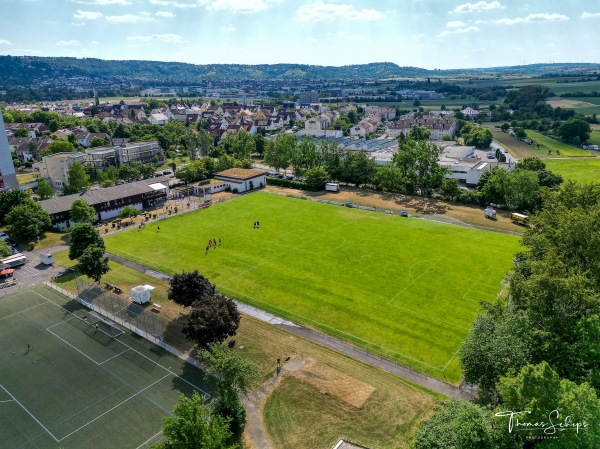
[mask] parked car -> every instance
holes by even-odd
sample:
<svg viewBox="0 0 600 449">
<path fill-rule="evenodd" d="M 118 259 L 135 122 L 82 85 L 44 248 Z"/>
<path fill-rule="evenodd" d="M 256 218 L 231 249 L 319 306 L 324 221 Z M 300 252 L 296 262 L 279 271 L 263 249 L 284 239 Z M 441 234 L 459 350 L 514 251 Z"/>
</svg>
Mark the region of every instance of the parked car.
<svg viewBox="0 0 600 449">
<path fill-rule="evenodd" d="M 172 171 L 170 170 L 164 170 L 163 173 L 163 175 L 168 175 L 172 173 Z"/>
<path fill-rule="evenodd" d="M 401 210 L 400 212 L 400 216 L 407 217 L 409 216 L 408 211 L 406 210 Z"/>
<path fill-rule="evenodd" d="M 125 184 L 125 181 L 123 180 L 118 180 L 116 183 L 116 185 L 121 185 Z"/>
</svg>

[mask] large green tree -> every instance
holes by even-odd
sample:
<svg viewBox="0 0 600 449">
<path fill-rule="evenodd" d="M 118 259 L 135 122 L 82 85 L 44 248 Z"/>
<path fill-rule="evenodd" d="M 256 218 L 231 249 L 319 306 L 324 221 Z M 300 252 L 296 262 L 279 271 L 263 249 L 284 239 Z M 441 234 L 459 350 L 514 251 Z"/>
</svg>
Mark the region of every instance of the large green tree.
<svg viewBox="0 0 600 449">
<path fill-rule="evenodd" d="M 78 259 L 77 267 L 80 272 L 88 277 L 93 279 L 95 282 L 99 282 L 102 276 L 110 270 L 108 263 L 108 257 L 105 256 L 104 247 L 102 247 L 93 245 L 86 248 Z"/>
<path fill-rule="evenodd" d="M 69 259 L 74 260 L 80 258 L 87 247 L 94 246 L 99 247 L 103 250 L 105 249 L 104 242 L 97 229 L 89 223 L 82 223 L 74 226 L 69 229 L 70 242 L 69 253 Z"/>
<path fill-rule="evenodd" d="M 192 304 L 192 308 L 183 327 L 182 331 L 187 338 L 202 347 L 206 347 L 212 343 L 221 343 L 228 337 L 235 335 L 240 322 L 240 314 L 234 301 L 220 294 L 216 294 L 205 298 Z"/>
<path fill-rule="evenodd" d="M 60 153 L 65 152 L 74 152 L 75 148 L 72 143 L 61 139 L 57 139 L 50 143 L 46 151 L 47 153 L 52 154 Z"/>
<path fill-rule="evenodd" d="M 63 190 L 64 195 L 79 193 L 83 188 L 87 188 L 89 186 L 90 182 L 89 176 L 86 172 L 83 166 L 78 162 L 74 162 L 69 168 L 67 172 L 67 185 Z"/>
<path fill-rule="evenodd" d="M 25 240 L 31 240 L 39 236 L 44 231 L 50 228 L 51 224 L 51 219 L 48 213 L 43 209 L 41 205 L 29 198 L 27 198 L 24 202 L 12 208 L 5 218 L 5 222 L 9 227 L 9 232 L 16 237 Z"/>
<path fill-rule="evenodd" d="M 329 179 L 329 175 L 327 171 L 324 167 L 314 167 L 307 170 L 305 174 L 306 183 L 308 184 L 311 189 L 316 190 L 322 189 Z"/>
<path fill-rule="evenodd" d="M 196 270 L 192 272 L 175 273 L 170 280 L 170 284 L 168 292 L 168 299 L 184 307 L 190 307 L 195 302 L 204 300 L 204 298 L 212 297 L 216 292 L 216 287 L 205 277 Z"/>
<path fill-rule="evenodd" d="M 43 200 L 48 199 L 53 197 L 54 195 L 54 191 L 51 185 L 44 179 L 40 179 L 38 182 L 37 189 L 36 191 L 42 201 Z"/>
<path fill-rule="evenodd" d="M 377 188 L 389 192 L 401 192 L 405 191 L 405 184 L 403 174 L 400 168 L 391 163 L 388 163 L 378 167 L 374 177 L 374 183 Z"/>
<path fill-rule="evenodd" d="M 12 253 L 10 245 L 3 239 L 0 239 L 0 257 L 3 257 L 10 256 Z"/>
<path fill-rule="evenodd" d="M 97 218 L 95 209 L 91 206 L 83 199 L 77 199 L 72 203 L 70 213 L 70 219 L 76 223 L 91 223 L 95 222 Z"/>
<path fill-rule="evenodd" d="M 399 139 L 399 147 L 398 152 L 394 154 L 393 159 L 394 164 L 401 170 L 404 181 L 405 187 L 408 193 L 414 193 L 418 192 L 422 195 L 430 195 L 434 189 L 441 187 L 444 177 L 448 170 L 438 164 L 438 159 L 444 150 L 437 145 L 429 141 L 418 141 L 406 139 Z"/>
<path fill-rule="evenodd" d="M 6 218 L 11 210 L 13 208 L 26 202 L 30 198 L 27 192 L 18 189 L 3 193 L 0 196 L 0 224 L 6 224 Z"/>
<path fill-rule="evenodd" d="M 590 124 L 584 119 L 579 117 L 573 117 L 568 120 L 559 127 L 557 131 L 558 134 L 564 141 L 577 144 L 585 142 L 589 139 L 591 132 Z"/>
<path fill-rule="evenodd" d="M 172 415 L 164 418 L 162 429 L 164 437 L 164 441 L 152 447 L 155 449 L 237 449 L 238 445 L 228 443 L 232 433 L 229 429 L 229 424 L 227 420 L 212 411 L 210 407 L 204 404 L 204 398 L 194 391 L 190 398 L 180 393 L 178 404 L 173 408 Z"/>
</svg>

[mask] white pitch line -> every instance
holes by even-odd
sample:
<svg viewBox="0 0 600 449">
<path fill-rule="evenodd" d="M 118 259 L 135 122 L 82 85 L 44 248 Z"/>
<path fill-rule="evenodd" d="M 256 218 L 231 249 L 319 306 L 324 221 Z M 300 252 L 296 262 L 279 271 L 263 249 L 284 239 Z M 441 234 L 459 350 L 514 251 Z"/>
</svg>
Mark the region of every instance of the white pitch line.
<svg viewBox="0 0 600 449">
<path fill-rule="evenodd" d="M 98 416 L 82 426 L 57 441 L 58 442 L 62 441 L 99 419 L 127 402 L 144 391 L 158 383 L 163 380 L 167 377 L 171 375 L 171 373 L 169 373 L 164 376 L 136 393 L 120 403 Z"/>
<path fill-rule="evenodd" d="M 10 400 L 6 400 L 0 401 L 0 403 L 4 403 L 13 402 L 15 401 L 12 399 Z"/>
<path fill-rule="evenodd" d="M 30 412 L 2 385 L 0 383 L 0 388 L 2 388 L 19 406 L 30 416 L 52 437 L 56 442 L 60 441 Z"/>
<path fill-rule="evenodd" d="M 162 430 L 160 431 L 151 437 L 136 448 L 136 449 L 140 449 L 149 442 L 155 438 L 163 432 Z"/>
<path fill-rule="evenodd" d="M 125 350 L 107 359 L 102 362 L 98 363 L 98 365 L 101 365 L 119 356 L 128 351 L 129 351 L 129 349 L 125 349 Z"/>
<path fill-rule="evenodd" d="M 42 303 L 35 306 L 30 307 L 26 309 L 24 309 L 20 311 L 4 317 L 2 318 L 0 318 L 0 321 L 4 320 L 11 317 L 18 315 L 22 313 L 41 306 L 44 305 L 46 305 L 46 303 Z"/>
</svg>

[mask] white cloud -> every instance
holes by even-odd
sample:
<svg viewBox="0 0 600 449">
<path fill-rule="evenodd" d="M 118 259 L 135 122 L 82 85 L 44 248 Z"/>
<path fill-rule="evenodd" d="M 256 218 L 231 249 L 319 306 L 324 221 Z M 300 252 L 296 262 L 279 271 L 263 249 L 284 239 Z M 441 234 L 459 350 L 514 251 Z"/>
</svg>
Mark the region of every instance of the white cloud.
<svg viewBox="0 0 600 449">
<path fill-rule="evenodd" d="M 310 37 L 305 39 L 305 42 L 312 44 L 319 42 L 319 39 L 312 37 Z"/>
<path fill-rule="evenodd" d="M 86 25 L 86 22 L 71 22 L 71 26 L 78 27 L 82 27 Z"/>
<path fill-rule="evenodd" d="M 130 1 L 126 0 L 71 0 L 74 2 L 79 4 L 98 5 L 102 6 L 109 5 L 114 5 L 125 6 L 133 4 Z"/>
<path fill-rule="evenodd" d="M 145 16 L 147 17 L 153 15 L 150 12 L 146 11 L 142 11 L 139 13 L 141 16 Z"/>
<path fill-rule="evenodd" d="M 446 24 L 446 26 L 449 28 L 458 28 L 466 26 L 466 23 L 465 23 L 461 21 L 451 21 Z"/>
<path fill-rule="evenodd" d="M 475 13 L 493 9 L 501 9 L 505 8 L 500 2 L 496 1 L 489 2 L 483 1 L 479 1 L 475 3 L 466 3 L 456 6 L 452 12 L 453 13 Z"/>
<path fill-rule="evenodd" d="M 478 32 L 479 28 L 475 26 L 468 26 L 470 27 L 463 28 L 459 28 L 451 31 L 449 30 L 445 30 L 438 34 L 437 37 L 446 37 L 452 35 L 462 34 L 474 32 Z"/>
<path fill-rule="evenodd" d="M 173 13 L 168 11 L 159 11 L 155 13 L 156 16 L 160 17 L 169 18 L 173 18 L 177 16 Z"/>
<path fill-rule="evenodd" d="M 175 34 L 152 34 L 154 35 L 140 36 L 131 36 L 127 37 L 127 40 L 137 42 L 148 42 L 157 41 L 169 43 L 180 43 L 184 42 L 182 36 Z"/>
<path fill-rule="evenodd" d="M 9 41 L 4 39 L 0 39 L 0 46 L 11 46 L 13 45 L 12 42 Z"/>
<path fill-rule="evenodd" d="M 362 42 L 367 42 L 371 40 L 367 37 L 363 35 L 352 33 L 346 31 L 342 31 L 337 33 L 337 36 L 344 39 L 345 41 Z"/>
<path fill-rule="evenodd" d="M 583 12 L 581 16 L 582 19 L 589 19 L 596 18 L 600 18 L 600 13 L 597 13 Z"/>
<path fill-rule="evenodd" d="M 319 0 L 313 3 L 300 6 L 296 13 L 296 20 L 300 22 L 315 22 L 338 19 L 369 21 L 378 20 L 384 18 L 384 14 L 377 10 L 373 9 L 367 9 L 357 10 L 353 5 L 345 4 L 324 3 Z"/>
<path fill-rule="evenodd" d="M 528 16 L 521 18 L 506 18 L 495 20 L 494 23 L 499 24 L 512 25 L 520 23 L 540 22 L 557 21 L 565 21 L 570 20 L 568 16 L 562 14 L 550 13 L 537 13 L 535 14 L 529 14 Z"/>
<path fill-rule="evenodd" d="M 103 17 L 103 14 L 100 12 L 86 11 L 82 10 L 78 10 L 74 13 L 73 17 L 76 19 L 95 20 L 99 19 Z"/>
<path fill-rule="evenodd" d="M 271 5 L 280 3 L 284 0 L 198 0 L 199 4 L 206 7 L 209 10 L 227 10 L 236 13 L 256 13 L 265 10 Z"/>
<path fill-rule="evenodd" d="M 222 32 L 231 33 L 235 32 L 236 29 L 234 25 L 230 24 L 226 27 L 222 27 L 221 30 Z"/>
<path fill-rule="evenodd" d="M 150 4 L 164 6 L 172 6 L 183 9 L 188 8 L 195 8 L 199 6 L 198 0 L 150 0 Z"/>
<path fill-rule="evenodd" d="M 156 20 L 155 18 L 138 15 L 130 14 L 125 14 L 118 16 L 106 16 L 106 20 L 110 23 L 127 23 L 148 22 L 155 22 Z"/>
<path fill-rule="evenodd" d="M 56 45 L 61 46 L 67 46 L 65 47 L 74 46 L 79 46 L 81 43 L 77 40 L 61 40 L 57 42 L 56 41 Z"/>
</svg>

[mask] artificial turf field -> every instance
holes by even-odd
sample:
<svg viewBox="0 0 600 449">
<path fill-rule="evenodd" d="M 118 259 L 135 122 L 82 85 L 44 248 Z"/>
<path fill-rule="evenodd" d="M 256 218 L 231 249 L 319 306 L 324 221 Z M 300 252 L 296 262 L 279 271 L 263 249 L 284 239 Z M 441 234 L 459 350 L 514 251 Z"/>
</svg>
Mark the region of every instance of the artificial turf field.
<svg viewBox="0 0 600 449">
<path fill-rule="evenodd" d="M 0 447 L 14 449 L 37 448 L 92 449 L 142 449 L 161 440 L 161 421 L 176 404 L 179 391 L 186 394 L 197 391 L 202 395 L 203 373 L 135 334 L 126 333 L 116 338 L 111 337 L 102 325 L 98 331 L 90 322 L 92 318 L 84 307 L 44 286 L 38 286 L 0 298 Z M 90 317 L 88 322 L 82 320 L 83 316 Z"/>
<path fill-rule="evenodd" d="M 108 251 L 168 273 L 197 270 L 216 284 L 223 293 L 297 322 L 309 325 L 432 375 L 456 383 L 461 377 L 455 354 L 481 307 L 478 301 L 494 299 L 519 247 L 517 237 L 418 219 L 413 219 L 261 193 L 254 193 L 195 212 L 161 221 L 159 233 L 156 223 L 147 224 L 143 231 L 133 230 L 115 234 L 105 239 Z M 222 244 L 205 255 L 207 240 L 222 238 Z M 260 221 L 260 229 L 252 228 L 255 220 Z"/>
</svg>

